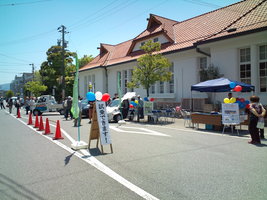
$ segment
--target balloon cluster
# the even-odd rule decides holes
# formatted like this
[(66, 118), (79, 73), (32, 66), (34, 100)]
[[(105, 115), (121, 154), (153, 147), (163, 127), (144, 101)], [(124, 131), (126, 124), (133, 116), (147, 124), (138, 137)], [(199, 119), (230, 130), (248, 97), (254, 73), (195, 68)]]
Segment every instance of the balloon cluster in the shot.
[(224, 103), (228, 104), (229, 103), (236, 103), (240, 106), (238, 107), (242, 109), (245, 108), (249, 108), (249, 103), (250, 103), (249, 101), (244, 99), (245, 98), (236, 98), (232, 97), (231, 99), (227, 98), (224, 98)]
[(90, 101), (94, 101), (96, 100), (101, 101), (105, 101), (105, 102), (109, 101), (110, 97), (111, 96), (107, 93), (102, 94), (100, 91), (95, 92), (97, 93), (90, 92), (89, 91), (86, 95), (87, 100)]
[(136, 101), (131, 101), (130, 104), (130, 108), (133, 108), (137, 106), (139, 102), (137, 101), (139, 100), (134, 100)]
[(229, 98), (231, 99), (227, 98), (224, 98), (224, 103), (228, 104), (229, 103), (235, 103), (236, 102), (236, 98), (234, 97)]
[(241, 92), (242, 90), (242, 86), (238, 85), (237, 86), (235, 82), (230, 82), (230, 84), (229, 85), (231, 89), (232, 87), (233, 91), (237, 92)]
[(236, 103), (238, 103), (239, 107), (239, 108), (243, 109), (244, 108), (249, 108), (249, 104), (250, 104), (249, 100), (245, 100), (244, 98), (237, 98)]

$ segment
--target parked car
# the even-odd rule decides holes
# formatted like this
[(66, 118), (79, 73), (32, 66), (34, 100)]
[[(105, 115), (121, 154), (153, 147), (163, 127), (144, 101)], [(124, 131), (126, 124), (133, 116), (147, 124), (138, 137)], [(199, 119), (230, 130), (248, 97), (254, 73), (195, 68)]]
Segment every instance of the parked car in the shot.
[(82, 117), (84, 117), (88, 118), (89, 116), (89, 108), (90, 106), (87, 99), (85, 99), (81, 101), (82, 105)]
[[(134, 92), (128, 92), (121, 98), (121, 102), (120, 101), (119, 99), (116, 99), (112, 101), (111, 102), (107, 107), (107, 111), (108, 119), (109, 121), (113, 121), (118, 122), (120, 120), (122, 120), (122, 115), (120, 109), (120, 104), (125, 98), (130, 100), (131, 98), (136, 96), (136, 93)], [(129, 110), (128, 115), (129, 120), (132, 120), (134, 116), (134, 112), (131, 110)]]
[(33, 111), (33, 115), (39, 115), (39, 117), (42, 113), (49, 112), (56, 112), (56, 111), (60, 113), (60, 114), (64, 114), (63, 105), (56, 102), (54, 97), (50, 95), (43, 95), (39, 97), (38, 98), (37, 103), (36, 103), (34, 108)]

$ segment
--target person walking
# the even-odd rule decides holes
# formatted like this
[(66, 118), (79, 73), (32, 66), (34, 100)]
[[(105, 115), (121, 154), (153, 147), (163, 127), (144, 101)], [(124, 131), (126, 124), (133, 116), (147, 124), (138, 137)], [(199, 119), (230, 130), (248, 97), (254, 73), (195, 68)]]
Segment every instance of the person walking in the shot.
[[(265, 117), (266, 111), (262, 105), (263, 104), (259, 103), (260, 98), (257, 96), (251, 96), (250, 99), (251, 103), (249, 107), (249, 115), (250, 113), (249, 120), (249, 132), (251, 136), (251, 141), (250, 141), (247, 143), (254, 144), (260, 144), (261, 142), (260, 140), (259, 127), (257, 127), (259, 120), (260, 120)], [(261, 132), (261, 136), (264, 137), (264, 132)]]
[(4, 102), (4, 98), (2, 96), (0, 99), (0, 103), (1, 109), (5, 109)]
[(8, 101), (9, 113), (11, 114), (12, 113), (13, 101), (11, 97)]

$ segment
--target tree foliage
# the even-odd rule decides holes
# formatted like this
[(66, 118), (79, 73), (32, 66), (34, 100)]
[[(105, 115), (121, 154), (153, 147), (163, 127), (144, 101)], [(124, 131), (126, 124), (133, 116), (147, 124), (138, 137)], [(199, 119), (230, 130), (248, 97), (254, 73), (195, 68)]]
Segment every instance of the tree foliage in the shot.
[[(53, 46), (46, 51), (47, 57), (47, 61), (43, 62), (41, 65), (40, 73), (42, 82), (46, 87), (47, 85), (47, 93), (51, 93), (54, 87), (56, 88), (56, 99), (60, 99), (61, 98), (62, 86), (62, 68), (63, 64), (62, 53), (62, 47), (60, 46)], [(74, 79), (75, 66), (72, 64), (75, 53), (67, 51), (64, 53), (65, 79), (65, 95), (68, 96), (72, 96), (72, 90)]]
[(146, 91), (147, 95), (148, 98), (149, 95), (149, 88), (158, 81), (167, 81), (171, 80), (172, 72), (169, 71), (169, 66), (170, 68), (171, 64), (167, 58), (158, 53), (158, 54), (155, 52), (160, 51), (161, 48), (159, 43), (153, 43), (151, 40), (147, 42), (140, 48), (145, 51), (146, 54), (137, 59), (138, 64), (134, 68), (131, 82), (128, 82), (127, 87), (132, 88), (137, 88), (141, 85)]
[(33, 95), (37, 97), (41, 95), (41, 93), (47, 90), (47, 86), (43, 85), (38, 81), (30, 81), (25, 84), (25, 88), (26, 90), (31, 92)]
[(88, 55), (84, 55), (83, 57), (79, 59), (79, 66), (80, 68), (84, 66), (90, 62), (94, 59), (92, 55), (86, 56)]
[(12, 98), (10, 97), (14, 96), (14, 92), (12, 90), (8, 90), (5, 94), (6, 98)]

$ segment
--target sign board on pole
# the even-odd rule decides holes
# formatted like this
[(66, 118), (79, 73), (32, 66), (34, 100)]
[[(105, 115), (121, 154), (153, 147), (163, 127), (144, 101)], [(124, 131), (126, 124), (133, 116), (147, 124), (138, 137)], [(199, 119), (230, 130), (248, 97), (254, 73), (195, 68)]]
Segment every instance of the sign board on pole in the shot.
[(143, 105), (144, 110), (144, 114), (145, 116), (149, 114), (150, 113), (152, 113), (153, 107), (153, 102), (145, 101), (144, 102), (144, 107)]
[(231, 103), (227, 104), (222, 104), (222, 123), (227, 125), (236, 124), (240, 124), (239, 107), (237, 103)]

